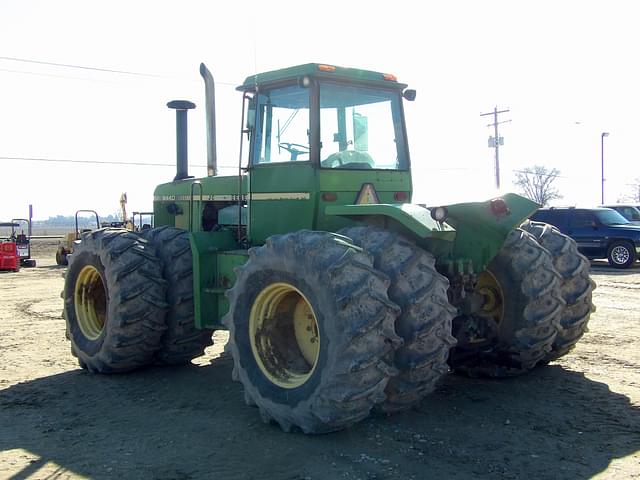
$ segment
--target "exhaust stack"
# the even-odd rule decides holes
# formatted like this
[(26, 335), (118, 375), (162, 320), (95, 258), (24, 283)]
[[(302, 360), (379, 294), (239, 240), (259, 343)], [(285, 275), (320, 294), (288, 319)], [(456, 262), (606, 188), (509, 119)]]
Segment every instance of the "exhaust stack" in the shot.
[(188, 178), (192, 178), (188, 173), (188, 162), (187, 141), (188, 137), (187, 132), (187, 111), (196, 107), (194, 103), (183, 100), (175, 100), (167, 103), (168, 108), (176, 110), (176, 139), (177, 159), (176, 164), (177, 172), (174, 181), (176, 181)]
[(200, 73), (203, 78), (205, 85), (205, 105), (206, 113), (207, 135), (207, 176), (217, 176), (216, 130), (215, 109), (215, 85), (213, 77), (211, 73), (207, 68), (204, 63), (200, 63)]

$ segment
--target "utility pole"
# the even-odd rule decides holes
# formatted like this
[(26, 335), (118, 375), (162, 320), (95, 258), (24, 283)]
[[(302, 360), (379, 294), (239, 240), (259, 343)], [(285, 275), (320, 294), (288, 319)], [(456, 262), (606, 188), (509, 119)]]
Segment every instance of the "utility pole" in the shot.
[(498, 114), (510, 112), (508, 109), (499, 111), (496, 106), (493, 112), (481, 113), (480, 116), (494, 115), (494, 120), (493, 124), (488, 124), (489, 127), (494, 126), (494, 131), (495, 136), (492, 141), (491, 136), (489, 139), (489, 147), (495, 148), (495, 176), (496, 188), (499, 189), (500, 187), (500, 180), (499, 157), (499, 146), (504, 144), (503, 138), (499, 136), (498, 129), (498, 125), (502, 123), (506, 123), (512, 120), (502, 121), (504, 122), (498, 122)]
[(609, 132), (602, 132), (601, 135), (601, 204), (604, 204), (604, 185), (605, 181), (604, 170), (604, 138), (609, 136)]

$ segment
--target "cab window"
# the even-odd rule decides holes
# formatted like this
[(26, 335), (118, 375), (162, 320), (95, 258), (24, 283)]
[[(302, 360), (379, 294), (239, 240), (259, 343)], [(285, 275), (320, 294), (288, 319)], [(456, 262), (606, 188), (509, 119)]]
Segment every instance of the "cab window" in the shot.
[(257, 95), (256, 140), (252, 160), (252, 164), (259, 164), (295, 161), (310, 161), (309, 130), (309, 89), (296, 86), (292, 86)]

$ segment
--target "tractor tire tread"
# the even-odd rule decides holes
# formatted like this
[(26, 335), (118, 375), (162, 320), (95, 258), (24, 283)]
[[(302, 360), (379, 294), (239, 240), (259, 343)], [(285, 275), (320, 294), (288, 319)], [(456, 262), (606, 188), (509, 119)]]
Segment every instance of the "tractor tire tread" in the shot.
[(554, 267), (552, 255), (537, 242), (534, 236), (519, 228), (510, 232), (501, 249), (487, 269), (496, 277), (506, 275), (510, 283), (517, 287), (519, 298), (505, 299), (505, 302), (512, 302), (516, 311), (510, 313), (511, 318), (502, 319), (506, 324), (500, 328), (506, 331), (505, 338), (498, 338), (489, 347), (457, 349), (453, 350), (450, 362), (455, 370), (473, 377), (505, 377), (521, 375), (528, 372), (548, 357), (557, 335), (557, 329), (565, 303), (560, 294), (561, 277)]
[[(384, 389), (395, 370), (390, 366), (394, 350), (401, 341), (395, 334), (393, 324), (400, 309), (385, 295), (389, 285), (388, 277), (373, 268), (373, 260), (340, 236), (330, 233), (304, 230), (297, 232), (269, 237), (263, 246), (250, 248), (248, 262), (236, 269), (237, 277), (235, 284), (227, 293), (230, 307), (222, 322), (229, 328), (229, 347), (234, 363), (233, 376), (244, 385), (246, 403), (258, 405), (263, 422), (276, 422), (284, 432), (296, 427), (306, 433), (324, 433), (343, 429), (367, 417), (374, 406), (385, 399)], [(331, 305), (315, 305), (314, 308), (326, 309), (331, 314), (321, 317), (330, 318), (322, 327), (330, 340), (324, 366), (317, 365), (322, 371), (317, 384), (309, 395), (294, 405), (282, 403), (262, 392), (248, 372), (255, 360), (241, 356), (237, 338), (240, 331), (236, 324), (239, 311), (247, 301), (243, 297), (252, 278), (278, 268), (302, 279), (316, 291), (321, 290), (334, 299)]]
[(587, 325), (591, 314), (596, 310), (591, 297), (596, 285), (589, 275), (590, 263), (578, 250), (576, 242), (568, 236), (563, 234), (554, 226), (539, 222), (525, 221), (521, 228), (533, 235), (540, 244), (551, 253), (556, 270), (561, 274), (561, 281), (560, 286), (562, 297), (566, 304), (557, 327), (557, 335), (553, 343), (552, 349), (544, 359), (545, 363), (555, 360), (570, 352), (588, 329)]
[[(84, 234), (73, 255), (69, 257), (69, 266), (66, 279), (73, 277), (68, 273), (77, 268), (82, 268), (82, 259), (87, 255), (93, 255), (99, 259), (104, 268), (104, 282), (109, 293), (108, 313), (104, 339), (101, 348), (97, 353), (90, 355), (83, 351), (70, 334), (73, 355), (78, 358), (80, 366), (92, 372), (101, 373), (113, 373), (126, 372), (152, 363), (153, 355), (159, 344), (161, 335), (164, 331), (164, 318), (167, 305), (164, 301), (165, 283), (162, 278), (160, 263), (147, 242), (121, 229), (98, 229)], [(64, 313), (69, 333), (70, 311), (74, 304), (74, 285), (65, 284), (64, 297)], [(126, 276), (119, 275), (124, 270), (129, 271)], [(145, 259), (142, 263), (140, 257)]]
[(390, 282), (388, 293), (389, 299), (398, 305), (402, 310), (395, 323), (395, 331), (403, 340), (403, 345), (396, 350), (394, 357), (394, 365), (400, 373), (390, 380), (386, 389), (387, 400), (376, 408), (387, 414), (412, 408), (436, 388), (437, 383), (449, 370), (447, 363), (449, 351), (456, 341), (451, 334), (451, 323), (455, 310), (447, 300), (448, 279), (437, 272), (433, 255), (419, 248), (415, 244), (398, 234), (370, 226), (355, 226), (343, 229), (339, 233), (351, 239), (357, 245), (373, 256), (375, 268), (388, 275)]
[(143, 235), (154, 247), (162, 265), (162, 274), (167, 283), (166, 301), (169, 306), (166, 318), (166, 330), (161, 340), (161, 345), (155, 356), (156, 363), (160, 365), (175, 365), (188, 364), (191, 360), (204, 354), (205, 349), (213, 343), (212, 337), (213, 329), (197, 329), (194, 322), (193, 263), (188, 231), (166, 226), (145, 230)]

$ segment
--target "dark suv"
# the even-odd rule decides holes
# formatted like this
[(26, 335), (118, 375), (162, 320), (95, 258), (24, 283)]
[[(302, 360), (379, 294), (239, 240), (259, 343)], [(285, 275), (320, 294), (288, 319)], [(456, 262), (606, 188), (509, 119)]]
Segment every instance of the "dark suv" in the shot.
[(629, 268), (640, 254), (640, 227), (632, 224), (616, 211), (608, 208), (560, 208), (552, 207), (539, 209), (530, 219), (554, 225), (562, 232), (575, 240), (581, 253), (591, 259), (607, 259), (610, 265), (616, 268)]

